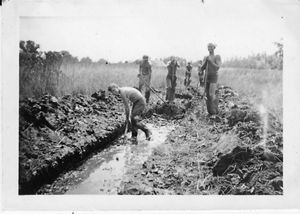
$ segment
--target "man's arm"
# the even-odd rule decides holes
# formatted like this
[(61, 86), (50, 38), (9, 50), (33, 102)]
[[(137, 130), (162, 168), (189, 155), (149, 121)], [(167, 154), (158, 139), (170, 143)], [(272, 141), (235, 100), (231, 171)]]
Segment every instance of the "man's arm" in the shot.
[(204, 57), (203, 62), (204, 62), (201, 67), (201, 69), (203, 72), (206, 68), (207, 64), (207, 58), (209, 57)]
[(139, 78), (142, 73), (142, 67), (140, 62), (139, 67), (139, 74), (137, 75)]
[(216, 61), (215, 59), (216, 62), (213, 61), (208, 59), (208, 60), (211, 66), (212, 65), (215, 69), (219, 69), (221, 65), (221, 57), (218, 55), (215, 56)]

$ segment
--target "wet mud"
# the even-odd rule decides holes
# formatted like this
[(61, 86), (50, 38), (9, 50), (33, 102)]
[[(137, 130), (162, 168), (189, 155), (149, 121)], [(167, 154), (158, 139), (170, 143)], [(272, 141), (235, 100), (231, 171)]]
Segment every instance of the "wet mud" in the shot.
[(240, 96), (230, 88), (221, 86), (218, 90), (220, 114), (213, 116), (207, 115), (204, 101), (201, 96), (195, 95), (191, 101), (191, 109), (179, 123), (178, 127), (172, 132), (164, 146), (157, 149), (153, 154), (132, 177), (123, 183), (121, 194), (132, 194), (137, 195), (144, 194), (200, 194), (205, 195), (217, 194), (236, 195), (240, 194), (249, 195), (283, 195), (283, 149), (282, 125), (276, 117), (266, 109), (263, 112), (261, 107), (252, 105)]
[(124, 117), (122, 114), (122, 104), (119, 98), (107, 93), (100, 91), (91, 97), (82, 95), (76, 96), (67, 95), (59, 99), (49, 95), (45, 95), (41, 99), (37, 100), (30, 98), (20, 101), (19, 116), (19, 194), (32, 194), (43, 184), (50, 181), (59, 175), (63, 171), (74, 166), (77, 163), (85, 159), (91, 152), (104, 147), (109, 143), (119, 137), (123, 132)]
[(96, 154), (82, 163), (82, 165), (75, 170), (69, 172), (62, 175), (51, 184), (47, 184), (38, 190), (38, 194), (118, 194), (120, 191), (121, 182), (133, 171), (138, 170), (151, 154), (154, 148), (164, 143), (170, 131), (175, 128), (172, 126), (159, 127), (149, 124), (148, 125), (152, 132), (152, 139), (149, 141), (145, 140), (143, 133), (139, 133), (138, 141), (137, 145), (130, 142), (129, 135), (128, 133), (127, 138), (121, 138), (113, 142), (111, 146)]
[[(186, 91), (178, 93), (174, 103), (164, 103), (152, 97), (143, 116), (146, 123), (152, 127), (154, 137), (150, 142), (146, 141), (143, 132), (139, 134), (139, 145), (133, 145), (129, 140), (125, 141), (120, 137), (124, 131), (123, 106), (119, 99), (115, 98), (103, 91), (94, 94), (90, 97), (70, 97), (59, 100), (47, 96), (38, 102), (29, 100), (20, 104), (20, 155), (20, 185), (32, 190), (34, 186), (27, 183), (33, 182), (36, 186), (35, 173), (39, 172), (40, 179), (39, 188), (35, 188), (35, 192), (39, 194), (122, 194), (129, 195), (166, 194), (259, 194), (279, 195), (283, 193), (283, 148), (282, 125), (278, 119), (269, 111), (262, 106), (255, 106), (240, 96), (229, 87), (219, 86), (217, 91), (219, 99), (219, 114), (212, 116), (207, 114), (205, 102), (198, 89), (191, 87)], [(58, 168), (54, 163), (63, 151), (66, 157), (70, 157), (70, 161), (58, 161)], [(46, 105), (54, 109), (42, 107), (43, 100), (47, 100)], [(52, 166), (60, 169), (54, 172), (50, 170)], [(72, 153), (71, 148), (79, 149)], [(46, 177), (52, 175), (52, 180)]]

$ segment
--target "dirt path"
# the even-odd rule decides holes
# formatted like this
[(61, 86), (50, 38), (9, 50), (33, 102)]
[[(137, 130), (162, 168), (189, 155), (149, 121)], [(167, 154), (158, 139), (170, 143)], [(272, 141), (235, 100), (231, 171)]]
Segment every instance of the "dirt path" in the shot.
[[(153, 135), (150, 141), (145, 140), (144, 134), (139, 132), (138, 143), (137, 145), (133, 144), (128, 140), (121, 138), (114, 142), (111, 146), (96, 154), (87, 160), (83, 162), (81, 166), (74, 170), (60, 176), (50, 185), (46, 185), (39, 190), (38, 193), (43, 194), (63, 194), (61, 193), (70, 194), (119, 194), (121, 182), (132, 175), (131, 173), (141, 168), (143, 163), (148, 159), (154, 149), (165, 142), (170, 131), (174, 130), (174, 125), (165, 122), (164, 126), (151, 124), (147, 124), (152, 131)], [(127, 134), (127, 138), (130, 138), (130, 134)]]

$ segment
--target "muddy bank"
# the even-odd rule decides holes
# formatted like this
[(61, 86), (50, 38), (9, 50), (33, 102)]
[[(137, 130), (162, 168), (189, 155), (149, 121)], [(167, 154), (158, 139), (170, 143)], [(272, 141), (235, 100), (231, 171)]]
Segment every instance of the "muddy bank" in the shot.
[(44, 183), (50, 181), (64, 170), (74, 165), (85, 158), (90, 153), (104, 146), (108, 143), (117, 138), (123, 131), (124, 116), (123, 115), (123, 105), (120, 99), (103, 91), (101, 91), (90, 96), (65, 96), (59, 99), (50, 95), (46, 95), (39, 100), (31, 99), (21, 100), (19, 105), (19, 194), (30, 194), (34, 193), (36, 189)]
[[(58, 99), (55, 97), (47, 95), (38, 100), (29, 98), (21, 101), (19, 111), (20, 116), (19, 123), (19, 194), (33, 194), (41, 186), (46, 183), (50, 183), (62, 172), (76, 167), (79, 163), (87, 158), (92, 153), (101, 149), (110, 144), (124, 132), (124, 108), (120, 98), (104, 91), (100, 91), (89, 96), (72, 96), (68, 95)], [(158, 116), (170, 119), (178, 119), (183, 118), (187, 108), (183, 105), (184, 101), (177, 101), (176, 104), (170, 104), (154, 102), (147, 106), (144, 117), (149, 118)]]
[[(50, 184), (43, 185), (37, 192), (37, 194), (117, 194), (119, 191), (121, 182), (126, 180), (126, 175), (137, 168), (142, 166), (143, 162), (150, 156), (154, 148), (164, 143), (167, 135), (173, 128), (173, 126), (160, 126), (161, 122), (154, 124), (148, 124), (152, 131), (152, 140), (147, 141), (142, 133), (138, 135), (138, 144), (132, 144), (129, 140), (127, 141), (122, 138), (120, 138), (110, 144), (110, 146), (98, 152), (86, 160), (77, 168), (61, 175)], [(127, 137), (130, 136), (129, 132)]]
[(191, 102), (191, 111), (179, 122), (180, 126), (170, 134), (166, 143), (154, 151), (153, 154), (131, 178), (123, 183), (122, 189), (118, 194), (246, 194), (283, 195), (283, 158), (282, 149), (283, 145), (282, 132), (282, 125), (276, 117), (261, 106), (253, 106), (243, 99), (229, 87), (220, 87), (218, 90), (220, 113), (214, 117), (208, 116), (203, 101), (200, 96), (194, 96)]

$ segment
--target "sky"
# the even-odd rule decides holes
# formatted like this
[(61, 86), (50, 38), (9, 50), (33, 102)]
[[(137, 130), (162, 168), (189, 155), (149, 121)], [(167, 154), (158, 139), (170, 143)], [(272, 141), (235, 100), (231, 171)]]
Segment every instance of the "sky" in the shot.
[(88, 56), (95, 61), (104, 58), (111, 62), (140, 59), (145, 53), (153, 59), (166, 57), (172, 55), (183, 57), (189, 60), (200, 60), (207, 54), (207, 43), (212, 42), (217, 44), (216, 54), (220, 54), (223, 61), (232, 57), (243, 57), (253, 54), (265, 52), (270, 55), (275, 52), (276, 48), (273, 42), (278, 41), (284, 41), (284, 33), (288, 32), (290, 27), (285, 24), (285, 18), (290, 8), (299, 7), (299, 0), (205, 0), (204, 4), (199, 0), (87, 0), (83, 1), (75, 0), (42, 0), (38, 1), (30, 0), (23, 0), (19, 7), (20, 15), (20, 40), (32, 40), (39, 44), (43, 51), (56, 51), (67, 50), (74, 56), (80, 58)]

